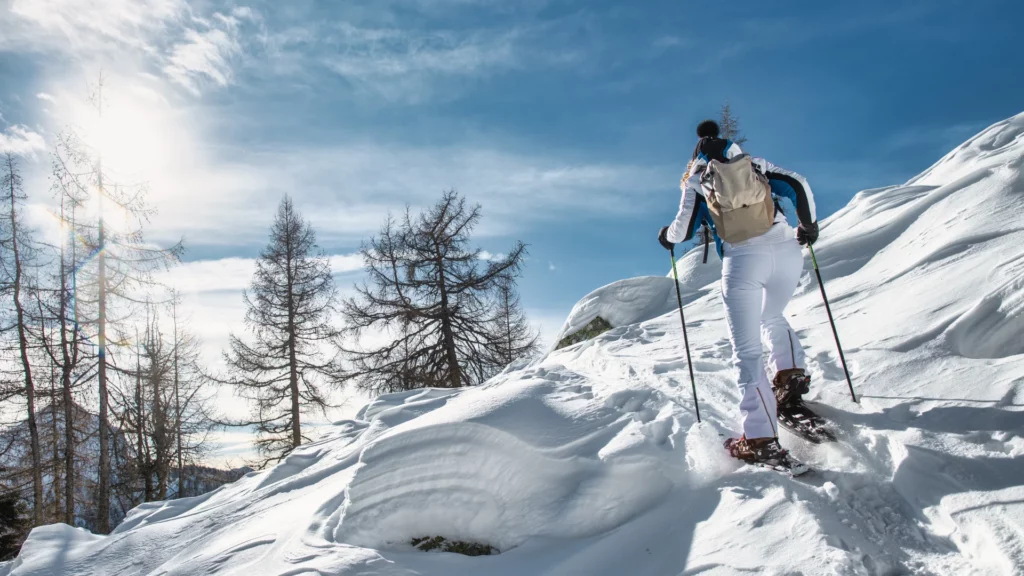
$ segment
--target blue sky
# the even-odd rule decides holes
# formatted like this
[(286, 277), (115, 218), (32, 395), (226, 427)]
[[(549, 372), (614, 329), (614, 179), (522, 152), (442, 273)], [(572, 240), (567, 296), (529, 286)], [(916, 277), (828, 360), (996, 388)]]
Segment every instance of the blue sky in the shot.
[[(46, 151), (61, 128), (80, 123), (86, 87), (102, 67), (109, 91), (126, 116), (118, 124), (124, 165), (151, 183), (157, 215), (150, 237), (164, 242), (185, 235), (191, 261), (252, 258), (260, 250), (279, 195), (289, 192), (316, 227), (325, 249), (343, 262), (342, 285), (358, 276), (351, 255), (388, 211), (427, 204), (448, 187), (484, 205), (478, 245), (499, 253), (519, 238), (530, 245), (531, 258), (522, 281), (523, 302), (549, 333), (584, 293), (622, 277), (665, 273), (667, 260), (654, 235), (675, 214), (680, 174), (694, 145), (693, 126), (729, 100), (748, 139), (747, 149), (810, 178), (822, 217), (837, 210), (859, 189), (903, 182), (982, 127), (1024, 109), (1024, 53), (1018, 41), (1024, 8), (1017, 2), (730, 2), (717, 5), (673, 1), (626, 2), (538, 0), (387, 0), (335, 2), (238, 2), (167, 0), (111, 0), (92, 7), (73, 0), (7, 0), (0, 4), (0, 144), (24, 154), (34, 199), (48, 202)], [(211, 279), (223, 309), (249, 279)], [(244, 262), (238, 267), (207, 265), (202, 274), (245, 271)]]

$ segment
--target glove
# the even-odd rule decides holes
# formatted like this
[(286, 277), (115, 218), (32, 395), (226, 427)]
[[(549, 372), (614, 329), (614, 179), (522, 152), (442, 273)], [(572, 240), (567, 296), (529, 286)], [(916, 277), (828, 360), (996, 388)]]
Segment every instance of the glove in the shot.
[(798, 242), (801, 246), (806, 245), (813, 245), (813, 243), (817, 241), (819, 234), (819, 227), (817, 222), (815, 222), (810, 225), (806, 226), (802, 223), (798, 226), (796, 235)]
[(675, 245), (675, 244), (667, 240), (667, 234), (669, 227), (665, 225), (660, 231), (658, 235), (658, 240), (661, 245), (667, 250), (673, 250)]

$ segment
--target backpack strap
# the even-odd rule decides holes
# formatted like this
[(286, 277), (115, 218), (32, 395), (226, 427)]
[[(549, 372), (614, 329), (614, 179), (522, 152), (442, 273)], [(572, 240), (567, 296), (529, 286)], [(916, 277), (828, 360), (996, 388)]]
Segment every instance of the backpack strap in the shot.
[(703, 259), (702, 263), (706, 264), (708, 259), (708, 255), (710, 239), (710, 230), (706, 224), (704, 226), (704, 244)]

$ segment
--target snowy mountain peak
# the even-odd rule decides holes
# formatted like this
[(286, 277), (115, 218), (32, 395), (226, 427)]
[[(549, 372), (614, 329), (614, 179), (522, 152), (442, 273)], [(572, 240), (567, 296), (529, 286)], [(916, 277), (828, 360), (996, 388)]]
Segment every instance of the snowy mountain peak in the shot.
[[(1024, 252), (1024, 114), (990, 127), (905, 185), (864, 191), (823, 224), (817, 254), (862, 404), (851, 403), (810, 265), (787, 313), (807, 348), (813, 399), (841, 428), (838, 443), (813, 446), (784, 433), (780, 440), (818, 472), (799, 479), (740, 465), (723, 454), (720, 436), (738, 429), (737, 399), (719, 287), (720, 262), (702, 264), (696, 249), (679, 261), (703, 425), (696, 425), (672, 281), (661, 276), (624, 280), (593, 292), (576, 305), (562, 332), (566, 336), (600, 316), (614, 327), (595, 338), (553, 352), (531, 365), (507, 370), (481, 387), (457, 390), (422, 390), (379, 397), (317, 442), (301, 447), (277, 466), (200, 497), (140, 506), (107, 538), (56, 525), (35, 530), (10, 570), (16, 576), (70, 574), (420, 575), (713, 574), (1017, 574), (1024, 561)], [(494, 546), (499, 555), (475, 558), (415, 550), (412, 538), (436, 536)]]

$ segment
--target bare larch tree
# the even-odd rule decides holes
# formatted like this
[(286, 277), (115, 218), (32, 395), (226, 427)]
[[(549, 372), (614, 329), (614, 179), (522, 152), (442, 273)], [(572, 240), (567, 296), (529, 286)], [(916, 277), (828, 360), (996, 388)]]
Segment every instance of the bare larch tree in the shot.
[(511, 274), (503, 274), (498, 276), (494, 291), (495, 305), (495, 314), (493, 322), (493, 329), (496, 337), (495, 354), (495, 365), (505, 366), (517, 360), (535, 356), (539, 349), (539, 334), (529, 323), (522, 308), (516, 284), (516, 278)]
[[(21, 210), (26, 199), (22, 186), (22, 181), (14, 155), (8, 152), (3, 157), (4, 171), (0, 184), (3, 194), (4, 212), (3, 216), (5, 229), (0, 241), (6, 257), (2, 258), (3, 283), (10, 288), (11, 304), (14, 310), (13, 327), (17, 337), (18, 364), (22, 372), (22, 394), (26, 400), (32, 472), (32, 502), (33, 526), (43, 525), (44, 515), (42, 459), (36, 410), (36, 383), (33, 378), (32, 363), (30, 359), (30, 347), (25, 306), (26, 278), (26, 259), (33, 250), (21, 220)], [(5, 332), (10, 327), (4, 326)]]
[(175, 498), (196, 494), (197, 478), (186, 478), (186, 463), (195, 469), (208, 447), (207, 441), (217, 419), (213, 406), (211, 380), (201, 363), (201, 342), (188, 328), (187, 322), (179, 310), (180, 301), (177, 293), (172, 293), (170, 305), (170, 318), (172, 325), (171, 355), (172, 392), (168, 403), (173, 406), (173, 412), (168, 419), (173, 428), (175, 443), (176, 477)]
[(251, 285), (243, 296), (247, 307), (245, 322), (252, 337), (251, 344), (232, 333), (225, 359), (230, 371), (228, 380), (240, 395), (252, 403), (252, 422), (258, 432), (256, 444), (265, 464), (282, 458), (302, 443), (301, 413), (315, 409), (325, 410), (332, 405), (324, 387), (337, 385), (340, 381), (336, 355), (326, 355), (338, 333), (331, 325), (331, 315), (337, 303), (329, 259), (317, 245), (313, 229), (296, 210), (287, 194), (281, 201), (271, 230), (269, 244), (261, 253)]
[[(518, 242), (505, 257), (484, 261), (480, 250), (469, 248), (471, 232), (480, 219), (480, 206), (469, 206), (455, 191), (448, 191), (434, 206), (414, 217), (408, 207), (400, 223), (389, 216), (378, 234), (361, 248), (368, 280), (356, 288), (357, 294), (343, 303), (346, 334), (352, 338), (343, 347), (350, 364), (349, 376), (360, 388), (375, 394), (425, 387), (451, 388), (481, 383), (501, 368), (508, 348), (505, 337), (497, 327), (496, 300), (492, 297), (502, 278), (517, 277), (525, 255), (525, 246)], [(361, 337), (383, 333), (389, 339), (385, 344), (373, 347), (358, 346)], [(518, 341), (510, 348), (517, 349), (525, 343)]]
[[(69, 173), (62, 175), (74, 180), (73, 188), (93, 192), (95, 201), (95, 220), (90, 224), (78, 221), (78, 239), (86, 253), (92, 255), (75, 274), (77, 301), (95, 306), (96, 316), (80, 323), (94, 328), (98, 359), (96, 374), (97, 378), (99, 455), (96, 497), (96, 532), (105, 533), (110, 532), (110, 511), (112, 468), (111, 457), (110, 372), (113, 349), (119, 344), (109, 340), (114, 328), (126, 324), (132, 318), (134, 309), (141, 305), (140, 295), (154, 286), (152, 272), (177, 261), (184, 249), (182, 242), (165, 249), (145, 242), (143, 227), (154, 211), (146, 205), (147, 186), (141, 184), (119, 185), (104, 169), (102, 150), (86, 145), (72, 133), (62, 140), (66, 156), (63, 162)], [(94, 96), (99, 122), (103, 122), (103, 100), (104, 80), (101, 75)], [(110, 218), (122, 219), (115, 227), (110, 226)]]
[[(39, 323), (41, 327), (50, 326), (47, 337), (43, 341), (48, 360), (58, 370), (61, 395), (57, 405), (61, 408), (63, 427), (63, 453), (64, 493), (62, 522), (75, 526), (76, 495), (79, 489), (77, 472), (80, 462), (76, 452), (76, 423), (83, 420), (82, 411), (75, 397), (75, 391), (96, 377), (97, 359), (88, 342), (88, 335), (81, 328), (80, 313), (91, 314), (94, 307), (82, 310), (83, 302), (78, 298), (77, 273), (89, 255), (79, 239), (82, 222), (76, 217), (91, 195), (89, 184), (82, 176), (92, 172), (82, 148), (72, 134), (60, 134), (57, 139), (57, 145), (52, 155), (52, 189), (58, 203), (58, 211), (54, 214), (64, 232), (55, 248), (57, 264), (50, 272), (50, 285), (39, 300)], [(78, 433), (86, 433), (88, 429), (79, 429)]]

